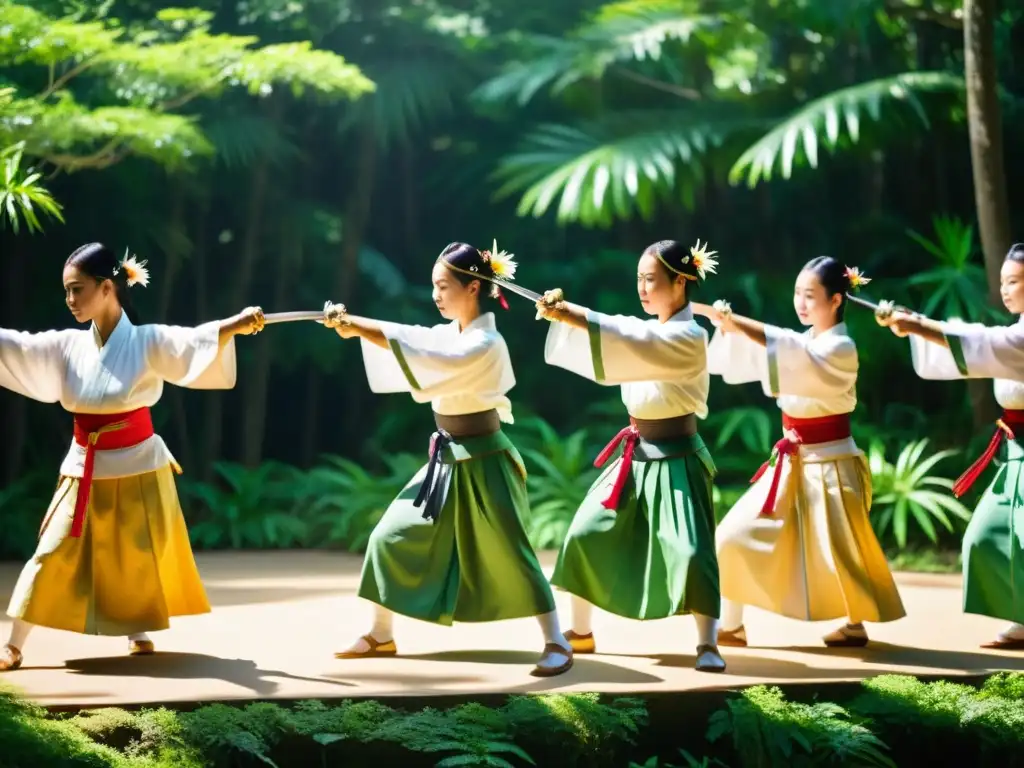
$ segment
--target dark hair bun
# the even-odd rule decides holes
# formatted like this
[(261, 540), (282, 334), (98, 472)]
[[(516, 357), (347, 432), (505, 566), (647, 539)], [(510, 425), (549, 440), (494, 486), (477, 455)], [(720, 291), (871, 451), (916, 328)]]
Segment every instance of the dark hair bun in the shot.
[(706, 244), (702, 247), (699, 242), (692, 248), (688, 248), (674, 240), (661, 240), (647, 247), (644, 252), (655, 255), (659, 260), (671, 273), (684, 276), (688, 279), (701, 283), (707, 279), (708, 274), (716, 272), (717, 262), (713, 257), (717, 252), (707, 250)]

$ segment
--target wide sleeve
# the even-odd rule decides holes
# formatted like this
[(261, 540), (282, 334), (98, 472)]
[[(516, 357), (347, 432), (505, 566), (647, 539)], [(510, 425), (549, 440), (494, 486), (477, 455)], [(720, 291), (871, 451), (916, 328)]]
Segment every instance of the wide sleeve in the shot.
[(845, 393), (855, 386), (859, 363), (856, 347), (852, 339), (844, 335), (828, 334), (814, 338), (809, 335), (765, 324), (767, 366), (768, 370), (768, 391), (776, 397), (783, 395), (818, 398)]
[(237, 365), (235, 340), (231, 337), (222, 348), (220, 342), (220, 321), (212, 321), (193, 328), (158, 324), (141, 326), (146, 335), (147, 366), (168, 383), (193, 389), (233, 389), (237, 379)]
[(51, 331), (32, 333), (0, 329), (0, 386), (19, 394), (46, 403), (58, 402), (62, 394), (66, 370), (66, 346), (70, 337), (68, 331)]
[(480, 390), (481, 383), (500, 367), (501, 346), (498, 337), (477, 328), (460, 333), (442, 325), (429, 328), (381, 322), (379, 327), (390, 345), (385, 349), (365, 339), (361, 339), (361, 347), (367, 378), (371, 391), (378, 393), (409, 393), (416, 402), (428, 402), (437, 398)]
[(710, 374), (720, 376), (727, 384), (743, 384), (753, 382), (760, 382), (766, 394), (771, 395), (768, 385), (769, 378), (768, 359), (765, 347), (751, 340), (741, 333), (725, 333), (717, 328), (708, 346), (708, 369)]
[(614, 316), (587, 310), (587, 329), (579, 329), (564, 323), (552, 322), (545, 344), (545, 361), (552, 366), (560, 367), (599, 384), (610, 385), (651, 381), (675, 381), (697, 377), (705, 372), (707, 359), (707, 333), (694, 321), (678, 321), (661, 324), (621, 315)]
[(1024, 380), (1024, 326), (1020, 323), (1011, 326), (987, 327), (981, 324), (971, 324), (948, 322), (941, 325), (948, 346), (948, 350), (939, 345), (912, 337), (912, 353), (916, 372), (923, 378), (948, 379), (952, 378)]

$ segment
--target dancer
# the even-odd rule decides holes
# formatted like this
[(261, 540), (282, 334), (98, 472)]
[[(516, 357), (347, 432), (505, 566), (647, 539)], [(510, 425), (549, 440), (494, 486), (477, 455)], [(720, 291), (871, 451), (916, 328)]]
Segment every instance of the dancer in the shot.
[(621, 385), (621, 397), (631, 421), (602, 452), (595, 463), (601, 467), (624, 442), (623, 454), (596, 479), (572, 521), (557, 562), (551, 584), (572, 594), (572, 628), (565, 633), (577, 654), (597, 651), (591, 621), (593, 606), (630, 619), (651, 620), (693, 612), (698, 630), (696, 669), (709, 672), (723, 672), (726, 666), (716, 646), (715, 636), (720, 606), (718, 566), (714, 548), (713, 461), (697, 430), (697, 418), (706, 418), (709, 377), (706, 366), (707, 332), (693, 320), (689, 291), (715, 269), (716, 259), (702, 247), (690, 249), (667, 239), (649, 246), (639, 258), (637, 291), (644, 311), (657, 319), (607, 315), (561, 300), (561, 291), (550, 291), (537, 303), (538, 315), (553, 321), (545, 346), (545, 361), (603, 385)]
[(0, 329), (0, 386), (45, 403), (58, 402), (74, 415), (74, 437), (42, 526), (36, 553), (25, 566), (14, 589), (7, 613), (15, 620), (8, 643), (0, 650), (0, 671), (17, 669), (22, 663), (25, 643), (34, 625), (90, 635), (128, 636), (130, 655), (152, 654), (156, 649), (146, 633), (169, 628), (169, 617), (207, 613), (210, 607), (194, 561), (171, 470), (181, 472), (167, 447), (154, 432), (149, 410), (161, 397), (164, 382), (196, 389), (232, 389), (236, 378), (234, 335), (257, 333), (264, 327), (262, 310), (251, 308), (234, 317), (193, 328), (138, 324), (128, 292), (133, 285), (148, 285), (148, 271), (132, 257), (120, 262), (104, 244), (92, 243), (77, 249), (65, 262), (63, 276), (66, 304), (77, 322), (91, 324), (91, 329), (26, 333)]
[(962, 544), (964, 612), (1012, 622), (983, 648), (1018, 650), (1024, 649), (1024, 511), (1021, 500), (1024, 489), (1024, 442), (1024, 342), (1024, 243), (1011, 246), (1001, 267), (1000, 292), (1005, 309), (1019, 318), (1015, 324), (1003, 328), (951, 321), (939, 322), (884, 306), (876, 315), (878, 322), (900, 336), (910, 335), (914, 371), (922, 378), (936, 380), (993, 378), (995, 397), (1003, 412), (987, 451), (954, 483), (954, 494), (959, 497), (969, 490), (1005, 442), (1003, 462), (979, 501), (967, 527)]
[[(492, 312), (480, 312), (485, 279), (513, 277), (516, 265), (505, 252), (494, 253), (456, 242), (445, 247), (432, 269), (433, 299), (441, 315), (452, 322), (431, 327), (408, 326), (349, 315), (341, 305), (328, 308), (324, 322), (344, 338), (359, 337), (370, 390), (379, 393), (408, 392), (416, 402), (431, 402), (437, 429), (430, 441), (429, 460), (391, 504), (370, 537), (358, 595), (376, 604), (373, 627), (337, 658), (346, 659), (397, 655), (393, 632), (393, 612), (445, 626), (457, 622), (484, 622), (537, 616), (546, 646), (532, 674), (547, 677), (566, 672), (573, 664), (572, 650), (561, 634), (553, 596), (521, 521), (529, 509), (523, 460), (500, 426), (513, 420), (507, 392), (516, 384), (507, 349)], [(490, 284), (491, 296), (504, 302), (497, 285)]]
[(801, 323), (810, 328), (803, 334), (733, 314), (725, 303), (695, 306), (696, 312), (711, 319), (718, 327), (708, 348), (709, 370), (729, 384), (760, 382), (766, 395), (776, 398), (782, 413), (784, 436), (754, 478), (755, 484), (739, 499), (718, 526), (716, 540), (722, 577), (723, 610), (718, 642), (724, 646), (747, 646), (742, 610), (747, 604), (794, 619), (817, 621), (846, 617), (848, 622), (823, 638), (827, 647), (861, 647), (869, 641), (863, 622), (891, 622), (906, 614), (884, 554), (868, 519), (873, 485), (866, 459), (850, 435), (850, 415), (855, 407), (859, 353), (844, 324), (846, 293), (869, 281), (856, 268), (845, 268), (832, 257), (818, 257), (806, 263), (795, 282), (794, 307)]

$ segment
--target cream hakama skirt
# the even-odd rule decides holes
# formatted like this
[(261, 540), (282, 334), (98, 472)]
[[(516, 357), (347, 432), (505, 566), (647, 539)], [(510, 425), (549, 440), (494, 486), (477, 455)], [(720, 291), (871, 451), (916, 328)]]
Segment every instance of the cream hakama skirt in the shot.
[(762, 507), (769, 492), (775, 467), (770, 467), (727, 514), (718, 527), (716, 533), (722, 599), (753, 606), (790, 618), (817, 621), (849, 617), (851, 621), (889, 622), (903, 617), (906, 613), (886, 559), (868, 518), (872, 499), (871, 476), (864, 456), (851, 437), (839, 441), (799, 446), (799, 451), (783, 460), (775, 511), (771, 516), (761, 516)]

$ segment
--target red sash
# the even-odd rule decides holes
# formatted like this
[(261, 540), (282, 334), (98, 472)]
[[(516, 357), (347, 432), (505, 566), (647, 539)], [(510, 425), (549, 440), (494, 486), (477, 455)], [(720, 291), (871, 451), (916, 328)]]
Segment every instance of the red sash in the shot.
[(996, 421), (997, 428), (988, 446), (981, 456), (958, 478), (953, 487), (953, 493), (958, 498), (968, 491), (974, 483), (987, 467), (1006, 438), (1015, 439), (1014, 428), (1020, 429), (1024, 434), (1024, 410), (1016, 410), (1004, 409), (1002, 418)]
[(629, 426), (622, 429), (606, 446), (594, 461), (594, 467), (601, 468), (613, 454), (624, 440), (625, 446), (621, 464), (612, 489), (607, 498), (602, 502), (602, 506), (610, 510), (617, 509), (621, 494), (630, 475), (634, 453), (639, 434), (635, 420), (631, 417)]
[(782, 464), (784, 457), (793, 455), (797, 451), (800, 444), (811, 445), (841, 440), (851, 436), (850, 413), (813, 418), (799, 419), (791, 417), (783, 413), (783, 429), (795, 432), (798, 440), (794, 441), (785, 436), (776, 443), (771, 457), (759, 469), (750, 482), (755, 483), (769, 468), (774, 458), (775, 464), (771, 486), (761, 511), (761, 516), (770, 516), (774, 512), (781, 475)]
[(133, 411), (117, 414), (74, 414), (74, 441), (86, 449), (83, 474), (79, 484), (70, 537), (79, 538), (83, 530), (93, 477), (96, 450), (115, 450), (134, 446), (154, 435), (154, 431), (150, 409), (145, 407)]

